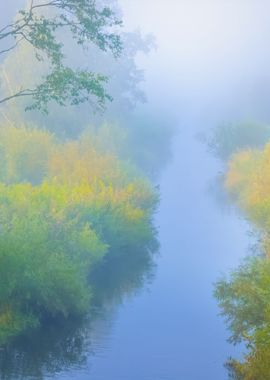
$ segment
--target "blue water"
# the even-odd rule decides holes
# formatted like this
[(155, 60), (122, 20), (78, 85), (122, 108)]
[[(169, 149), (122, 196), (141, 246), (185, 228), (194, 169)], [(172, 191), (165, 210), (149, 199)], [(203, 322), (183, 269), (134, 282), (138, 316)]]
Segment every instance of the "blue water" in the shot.
[(220, 168), (211, 156), (205, 151), (205, 147), (195, 140), (190, 128), (182, 130), (174, 141), (172, 161), (160, 179), (161, 202), (156, 218), (156, 223), (159, 229), (160, 254), (156, 255), (154, 269), (146, 269), (151, 275), (140, 276), (140, 281), (119, 288), (119, 295), (108, 299), (92, 321), (81, 327), (59, 326), (59, 331), (46, 329), (43, 335), (21, 341), (19, 346), (10, 348), (6, 356), (1, 358), (0, 379), (115, 380), (227, 380), (227, 374), (223, 364), (229, 356), (240, 356), (241, 350), (226, 343), (228, 333), (222, 320), (218, 315), (217, 305), (212, 295), (214, 282), (220, 274), (237, 265), (241, 257), (245, 255), (248, 245), (247, 226), (231, 208), (221, 206), (209, 192), (209, 188)]
[(223, 364), (229, 356), (239, 355), (240, 351), (225, 343), (228, 336), (223, 321), (217, 316), (218, 312), (216, 301), (212, 298), (213, 283), (221, 273), (236, 265), (241, 257), (245, 255), (248, 243), (246, 232), (248, 226), (232, 211), (224, 211), (208, 194), (209, 183), (217, 173), (218, 167), (211, 157), (204, 151), (204, 147), (195, 141), (193, 135), (187, 131), (179, 135), (174, 144), (174, 160), (164, 174), (161, 181), (161, 204), (156, 220), (160, 230), (161, 254), (157, 261), (157, 271), (153, 283), (136, 296), (126, 301), (119, 307), (111, 327), (97, 344), (96, 356), (89, 355), (88, 361), (89, 365), (86, 371), (67, 374), (66, 378), (101, 380), (109, 379), (130, 380), (227, 380), (227, 374)]

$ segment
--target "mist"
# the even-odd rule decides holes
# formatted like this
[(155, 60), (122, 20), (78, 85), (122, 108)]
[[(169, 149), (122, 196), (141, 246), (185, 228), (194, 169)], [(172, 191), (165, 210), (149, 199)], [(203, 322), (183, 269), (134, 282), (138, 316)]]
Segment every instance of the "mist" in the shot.
[(197, 119), (196, 124), (206, 127), (223, 121), (245, 119), (249, 120), (268, 121), (269, 73), (269, 27), (267, 16), (269, 9), (268, 1), (255, 2), (251, 1), (161, 1), (133, 2), (125, 1), (121, 2), (128, 28), (140, 27), (144, 31), (155, 34), (158, 49), (149, 56), (139, 61), (146, 71), (147, 79), (145, 85), (150, 101), (170, 107), (170, 112), (176, 112), (182, 120), (188, 117)]
[[(72, 0), (49, 2), (52, 10), (42, 1), (13, 0), (7, 4), (0, 4), (0, 24), (7, 29), (0, 30), (0, 286), (0, 378), (7, 379), (144, 380), (187, 380), (268, 379), (270, 367), (261, 365), (269, 359), (268, 317), (269, 303), (268, 289), (270, 204), (269, 200), (270, 82), (270, 30), (268, 1), (234, 0), (80, 0), (80, 6)], [(18, 23), (26, 35), (16, 31)], [(26, 13), (16, 13), (23, 7)]]

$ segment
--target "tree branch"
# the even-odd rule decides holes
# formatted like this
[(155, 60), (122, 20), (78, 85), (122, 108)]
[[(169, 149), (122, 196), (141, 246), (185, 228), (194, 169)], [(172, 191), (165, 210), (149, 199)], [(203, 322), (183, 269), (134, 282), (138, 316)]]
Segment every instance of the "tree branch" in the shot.
[(35, 94), (35, 90), (28, 89), (24, 89), (16, 93), (4, 98), (0, 99), (0, 104), (4, 103), (11, 100), (19, 97), (32, 96)]
[(21, 37), (16, 43), (9, 48), (5, 49), (0, 51), (0, 55), (8, 52), (12, 50), (17, 47), (20, 42), (25, 38), (23, 37)]
[[(25, 41), (29, 43), (36, 53), (36, 57), (39, 61), (41, 56), (45, 56), (51, 71), (36, 88), (22, 90), (0, 99), (0, 104), (16, 98), (32, 96), (34, 103), (28, 109), (39, 109), (47, 111), (47, 106), (51, 100), (61, 105), (69, 104), (76, 105), (89, 100), (91, 96), (96, 97), (98, 104), (103, 106), (106, 100), (110, 100), (110, 96), (106, 93), (104, 85), (107, 80), (104, 76), (87, 71), (89, 70), (79, 71), (63, 66), (64, 57), (63, 48), (63, 43), (59, 40), (57, 31), (64, 28), (68, 28), (79, 46), (84, 47), (88, 44), (93, 43), (103, 51), (111, 51), (115, 57), (119, 56), (122, 49), (120, 37), (116, 32), (110, 32), (110, 28), (119, 26), (121, 23), (107, 6), (100, 10), (94, 0), (45, 0), (39, 4), (34, 0), (30, 0), (28, 8), (19, 12), (18, 19), (0, 30), (0, 42), (5, 39), (13, 38), (13, 42), (9, 42), (8, 47), (0, 50), (0, 56), (16, 48), (21, 41)], [(37, 9), (54, 7), (56, 11), (48, 16)]]

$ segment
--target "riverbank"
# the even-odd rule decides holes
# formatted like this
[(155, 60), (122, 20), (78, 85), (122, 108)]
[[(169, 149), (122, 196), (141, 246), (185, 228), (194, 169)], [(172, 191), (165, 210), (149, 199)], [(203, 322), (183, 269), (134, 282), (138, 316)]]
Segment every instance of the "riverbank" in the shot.
[(269, 255), (270, 241), (269, 237), (270, 219), (270, 147), (267, 143), (262, 150), (248, 148), (233, 155), (228, 164), (225, 186), (238, 207), (253, 227), (257, 245), (256, 251), (252, 253), (233, 271), (228, 276), (221, 279), (216, 285), (215, 294), (231, 332), (231, 342), (236, 343), (242, 342), (246, 345), (247, 353), (242, 361), (230, 360), (228, 364), (233, 376), (242, 380), (266, 380), (270, 378), (270, 342), (269, 338), (270, 324), (269, 314), (270, 296), (269, 290), (270, 280), (270, 264)]
[(98, 152), (91, 143), (91, 137), (65, 142), (57, 141), (52, 134), (32, 128), (8, 128), (0, 130), (1, 137), (0, 150), (2, 161), (0, 178), (1, 220), (0, 247), (0, 276), (1, 280), (0, 305), (0, 343), (30, 328), (35, 328), (48, 318), (68, 318), (82, 315), (88, 311), (94, 294), (89, 284), (88, 279), (108, 256), (123, 257), (139, 250), (151, 251), (155, 237), (155, 230), (152, 220), (158, 201), (158, 195), (149, 181), (133, 167), (123, 162), (113, 154)]

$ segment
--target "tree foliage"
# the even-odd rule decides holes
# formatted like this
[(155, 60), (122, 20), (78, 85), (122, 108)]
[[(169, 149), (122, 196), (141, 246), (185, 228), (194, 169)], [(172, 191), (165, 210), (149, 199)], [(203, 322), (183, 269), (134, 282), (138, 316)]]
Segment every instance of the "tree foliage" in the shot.
[(218, 158), (225, 161), (229, 159), (234, 154), (243, 150), (250, 149), (258, 149), (263, 147), (270, 139), (270, 126), (266, 124), (263, 124), (247, 122), (246, 123), (226, 124), (216, 127), (212, 132), (210, 138), (207, 139), (207, 144), (211, 152)]
[(36, 61), (45, 61), (50, 71), (40, 79), (40, 83), (33, 88), (23, 87), (9, 95), (0, 99), (0, 104), (19, 97), (31, 97), (32, 103), (28, 109), (36, 109), (47, 112), (49, 103), (53, 101), (60, 105), (76, 105), (89, 100), (93, 102), (97, 101), (98, 108), (104, 107), (106, 100), (111, 99), (110, 95), (106, 93), (105, 86), (108, 78), (100, 73), (95, 73), (88, 70), (74, 69), (66, 65), (64, 50), (64, 44), (60, 38), (63, 33), (71, 34), (73, 40), (82, 48), (87, 48), (89, 44), (93, 44), (103, 51), (111, 51), (115, 57), (119, 56), (121, 49), (120, 37), (116, 29), (122, 23), (109, 7), (99, 7), (94, 0), (54, 0), (48, 1), (30, 0), (25, 9), (20, 11), (14, 21), (0, 29), (0, 43), (7, 42), (11, 45), (0, 50), (0, 55), (8, 53), (23, 43), (29, 44), (34, 51)]
[(1, 130), (1, 150), (2, 170), (0, 178), (0, 339), (16, 334), (27, 327), (39, 324), (46, 315), (51, 317), (60, 316), (64, 317), (85, 312), (89, 306), (91, 292), (87, 279), (92, 270), (98, 266), (106, 256), (121, 258), (134, 250), (151, 249), (155, 233), (152, 223), (152, 216), (158, 199), (149, 182), (137, 177), (136, 172), (110, 154), (99, 154), (85, 139), (60, 143), (50, 133), (26, 128), (8, 128)]
[(270, 145), (268, 144), (261, 150), (247, 150), (234, 154), (229, 162), (226, 180), (226, 186), (244, 214), (255, 227), (260, 239), (260, 254), (249, 258), (227, 278), (223, 278), (216, 284), (215, 295), (218, 300), (223, 314), (232, 333), (231, 340), (235, 343), (242, 341), (247, 345), (247, 353), (242, 361), (231, 360), (228, 365), (237, 380), (270, 380), (270, 249)]
[(235, 375), (235, 378), (241, 380), (266, 380), (270, 379), (270, 296), (270, 263), (269, 258), (255, 257), (249, 259), (236, 270), (232, 272), (229, 279), (225, 278), (219, 281), (216, 285), (215, 295), (219, 301), (222, 312), (226, 319), (229, 327), (232, 333), (231, 340), (235, 343), (242, 341), (246, 343), (247, 351), (243, 361), (239, 362), (235, 360), (231, 360), (228, 364)]
[[(133, 117), (132, 110), (137, 101), (145, 100), (139, 86), (144, 77), (134, 61), (138, 51), (148, 52), (153, 44), (151, 38), (143, 38), (140, 33), (118, 33), (121, 22), (111, 8), (116, 2), (96, 1), (84, 0), (53, 0), (46, 3), (38, 0), (29, 3), (25, 11), (20, 12), (14, 22), (1, 30), (3, 41), (14, 43), (1, 54), (5, 56), (1, 66), (2, 101), (0, 127), (0, 280), (2, 287), (0, 293), (0, 342), (30, 327), (38, 325), (48, 318), (66, 318), (73, 315), (82, 315), (91, 304), (92, 296), (98, 290), (88, 282), (111, 258), (120, 263), (130, 255), (145, 254), (156, 248), (155, 233), (152, 220), (158, 198), (152, 185), (137, 168), (136, 164), (150, 172), (160, 164), (167, 152), (163, 147), (168, 134), (151, 119)], [(104, 115), (94, 115), (88, 101), (95, 107), (103, 108), (107, 100), (111, 99), (111, 93), (116, 100)], [(106, 87), (108, 77), (113, 78)], [(25, 113), (25, 109), (33, 111)]]
[[(169, 119), (168, 114), (162, 116), (154, 110), (142, 104), (147, 101), (142, 86), (144, 79), (144, 71), (139, 67), (137, 59), (138, 55), (152, 53), (156, 44), (152, 35), (144, 35), (139, 31), (126, 32), (123, 28), (119, 34), (121, 42), (121, 54), (116, 60), (113, 51), (103, 51), (91, 42), (86, 49), (82, 49), (74, 42), (70, 33), (61, 34), (61, 40), (64, 46), (65, 54), (65, 61), (73, 71), (87, 67), (90, 73), (100, 73), (109, 79), (106, 84), (106, 92), (99, 93), (102, 98), (108, 94), (114, 100), (107, 102), (104, 112), (93, 112), (93, 107), (89, 106), (89, 102), (85, 102), (71, 106), (67, 100), (65, 109), (55, 102), (48, 102), (48, 115), (31, 108), (32, 103), (28, 97), (12, 100), (0, 108), (0, 122), (14, 126), (34, 124), (36, 127), (45, 128), (62, 137), (76, 138), (86, 129), (95, 129), (95, 134), (99, 136), (99, 142), (103, 138), (103, 149), (110, 149), (111, 145), (110, 139), (115, 142), (117, 136), (117, 154), (124, 160), (132, 161), (151, 177), (157, 176), (162, 167), (166, 165), (170, 157), (170, 142), (173, 132), (173, 121)], [(23, 43), (7, 54), (0, 67), (0, 80), (2, 84), (1, 90), (2, 96), (8, 96), (23, 86), (30, 88), (36, 87), (40, 84), (37, 78), (46, 76), (50, 73), (45, 61), (37, 61), (31, 45)], [(116, 1), (97, 0), (96, 5), (101, 8), (108, 4), (114, 11), (116, 15), (121, 14)], [(42, 91), (46, 98), (47, 89), (42, 87)], [(24, 112), (26, 108), (32, 112)]]

